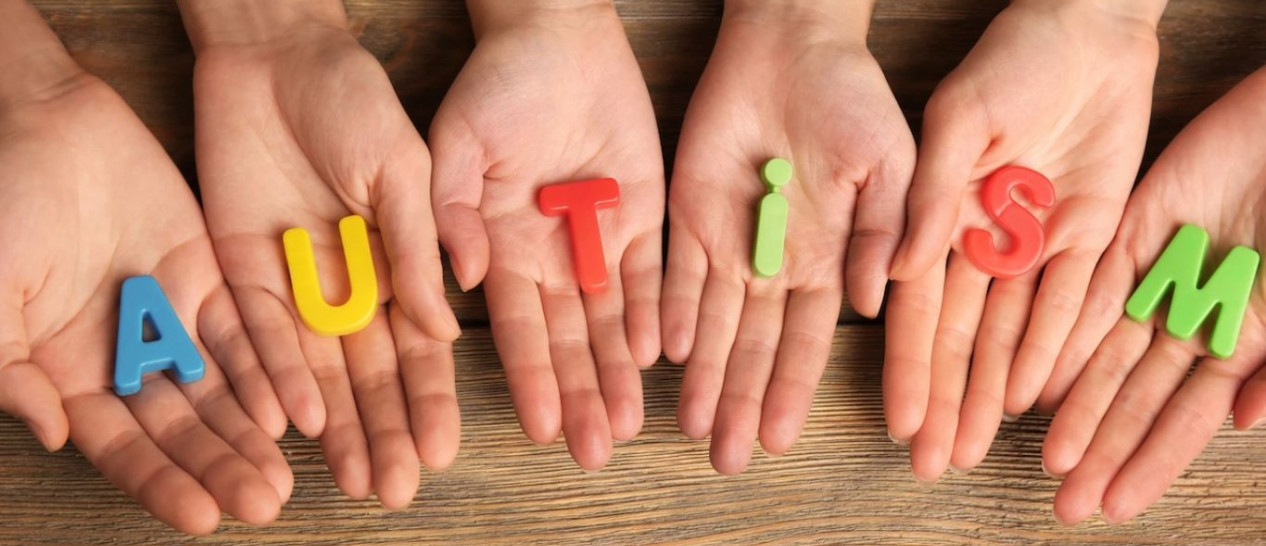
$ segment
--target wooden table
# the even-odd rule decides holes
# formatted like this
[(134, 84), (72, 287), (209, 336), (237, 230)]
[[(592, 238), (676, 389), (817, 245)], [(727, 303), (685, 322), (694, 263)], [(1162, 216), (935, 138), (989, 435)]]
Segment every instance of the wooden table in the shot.
[[(166, 529), (103, 479), (73, 448), (46, 455), (17, 420), (0, 416), (0, 542), (66, 544), (83, 542), (272, 544), (329, 541), (380, 543), (429, 541), (528, 542), (805, 541), (883, 543), (963, 542), (1148, 543), (1240, 543), (1266, 540), (1266, 492), (1258, 484), (1263, 470), (1254, 457), (1266, 454), (1266, 434), (1224, 431), (1160, 502), (1133, 523), (1111, 528), (1097, 520), (1073, 527), (1060, 526), (1050, 514), (1056, 482), (1040, 472), (1040, 445), (1048, 420), (1031, 415), (1003, 427), (985, 464), (968, 475), (949, 475), (936, 486), (920, 486), (912, 479), (906, 450), (887, 440), (881, 408), (882, 325), (845, 315), (838, 329), (832, 357), (804, 435), (791, 454), (778, 458), (757, 455), (749, 471), (738, 477), (719, 477), (708, 465), (706, 443), (684, 439), (673, 422), (682, 368), (664, 363), (645, 373), (646, 427), (638, 439), (618, 446), (607, 470), (586, 475), (571, 462), (562, 444), (535, 448), (519, 430), (490, 338), (481, 294), (451, 293), (467, 335), (457, 343), (458, 387), (464, 420), (462, 453), (450, 472), (425, 475), (417, 501), (407, 510), (387, 513), (374, 502), (353, 502), (336, 491), (316, 443), (291, 432), (281, 442), (297, 478), (293, 498), (276, 524), (256, 529), (228, 520), (214, 536), (194, 541)], [(165, 0), (43, 0), (35, 2), (83, 65), (115, 86), (160, 138), (187, 176), (194, 175), (191, 82), (193, 56), (172, 2)], [(1259, 0), (1174, 0), (1162, 25), (1162, 56), (1148, 156), (1149, 162), (1185, 123), (1245, 75), (1266, 62), (1266, 3)], [(348, 0), (348, 10), (367, 47), (382, 59), (411, 115), (423, 130), (474, 43), (461, 0)], [(921, 108), (935, 84), (960, 60), (1005, 1), (995, 0), (880, 0), (870, 41), (911, 121), (918, 126)], [(719, 21), (721, 0), (622, 0), (619, 7), (653, 95), (669, 160), (691, 91), (707, 59)]]

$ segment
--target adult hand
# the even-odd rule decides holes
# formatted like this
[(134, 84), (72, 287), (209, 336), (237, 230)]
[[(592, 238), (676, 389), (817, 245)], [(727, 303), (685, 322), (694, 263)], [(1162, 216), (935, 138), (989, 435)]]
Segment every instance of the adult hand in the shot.
[[(876, 316), (881, 304), (889, 267), (904, 225), (905, 195), (914, 166), (915, 146), (908, 125), (880, 69), (864, 45), (870, 17), (870, 3), (802, 8), (776, 3), (730, 1), (711, 60), (693, 98), (683, 128), (669, 200), (670, 238), (663, 307), (664, 347), (669, 360), (687, 363), (677, 419), (681, 428), (692, 439), (712, 435), (711, 462), (719, 472), (738, 473), (747, 467), (756, 438), (769, 453), (786, 453), (799, 436), (830, 352), (846, 282), (852, 303), (863, 315)], [(753, 237), (758, 205), (767, 190), (757, 173), (762, 163), (773, 156), (787, 158), (795, 168), (795, 180), (780, 189), (790, 205), (783, 265), (778, 275), (763, 279), (753, 273)]]
[[(400, 104), (380, 63), (348, 33), (341, 1), (268, 1), (183, 0), (179, 3), (197, 55), (194, 86), (199, 177), (215, 249), (251, 337), (291, 419), (304, 435), (318, 437), (337, 486), (354, 499), (374, 493), (389, 508), (405, 507), (415, 495), (419, 480), (418, 460), (431, 469), (443, 469), (453, 462), (461, 436), (451, 346), (460, 329), (444, 298), (440, 259), (429, 201), (430, 164), (428, 150)], [(371, 226), (371, 247), (377, 263), (381, 309), (366, 329), (341, 338), (319, 336), (298, 320), (281, 246), (281, 234), (288, 228), (301, 227), (311, 231), (325, 295), (349, 294), (346, 268), (336, 226), (348, 214), (362, 215)]]
[[(644, 422), (639, 366), (650, 366), (660, 354), (659, 315), (664, 179), (658, 134), (648, 92), (613, 6), (606, 0), (532, 1), (470, 0), (469, 5), (478, 44), (441, 106), (430, 131), (436, 159), (433, 198), (441, 242), (449, 253), (458, 282), (467, 290), (483, 281), (495, 340), (521, 426), (532, 441), (546, 445), (564, 431), (571, 456), (586, 470), (604, 467), (612, 452), (612, 439), (631, 440)], [(604, 292), (581, 294), (574, 269), (566, 220), (544, 216), (538, 208), (538, 192), (549, 184), (604, 177), (617, 179), (620, 193), (619, 207), (598, 212), (608, 283)]]
[[(1164, 1), (1146, 0), (1119, 5), (1041, 0), (1017, 0), (997, 17), (963, 63), (942, 82), (926, 106), (918, 165), (909, 197), (909, 228), (892, 273), (900, 281), (892, 290), (887, 321), (887, 345), (884, 378), (885, 412), (891, 437), (900, 442), (910, 441), (913, 472), (920, 481), (936, 481), (947, 466), (968, 470), (982, 462), (1004, 415), (1013, 419), (1033, 405), (1057, 367), (1053, 382), (1065, 388), (1069, 354), (1056, 361), (1078, 315), (1095, 265), (1112, 238), (1137, 173), (1145, 144), (1158, 51), (1155, 29)], [(1052, 207), (1034, 212), (1045, 230), (1045, 248), (1031, 272), (1006, 280), (993, 280), (970, 263), (960, 251), (963, 230), (993, 225), (980, 203), (980, 180), (1006, 165), (1028, 166), (1052, 181), (1057, 199)], [(1046, 401), (1058, 398), (1058, 386), (1042, 395)]]
[[(162, 521), (183, 532), (201, 534), (215, 530), (222, 511), (255, 525), (275, 520), (292, 487), (294, 477), (270, 435), (281, 436), (286, 420), (249, 342), (217, 262), (198, 206), (182, 177), (153, 136), (109, 87), (77, 67), (35, 10), (20, 1), (0, 4), (0, 66), (5, 74), (0, 87), (0, 408), (24, 420), (45, 448), (56, 451), (69, 439), (103, 475)], [(112, 390), (120, 287), (125, 278), (150, 274), (158, 280), (206, 363), (204, 379), (180, 385), (163, 374), (148, 374), (140, 393), (120, 398)]]
[[(1080, 522), (1101, 506), (1104, 519), (1115, 524), (1133, 518), (1161, 496), (1169, 485), (1202, 450), (1234, 408), (1235, 427), (1245, 429), (1257, 423), (1266, 411), (1266, 282), (1259, 269), (1235, 352), (1226, 359), (1212, 357), (1206, 349), (1204, 335), (1183, 342), (1165, 332), (1163, 313), (1143, 323), (1122, 316), (1124, 304), (1182, 224), (1194, 224), (1208, 231), (1213, 254), (1206, 257), (1206, 277), (1236, 244), (1261, 251), (1266, 248), (1266, 152), (1266, 69), (1253, 75), (1194, 120), (1162, 154), (1130, 199), (1120, 230), (1097, 269), (1088, 299), (1099, 302), (1086, 308), (1079, 320), (1069, 350), (1079, 354), (1093, 354), (1053, 421), (1042, 451), (1046, 470), (1056, 475), (1068, 475), (1055, 496), (1055, 514), (1062, 522)], [(1223, 304), (1214, 313), (1232, 312)]]

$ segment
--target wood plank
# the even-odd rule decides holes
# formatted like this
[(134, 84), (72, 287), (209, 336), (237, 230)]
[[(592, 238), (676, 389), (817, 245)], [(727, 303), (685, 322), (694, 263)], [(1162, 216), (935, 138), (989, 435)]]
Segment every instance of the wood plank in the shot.
[[(388, 513), (371, 502), (349, 501), (334, 488), (316, 444), (290, 433), (281, 444), (296, 473), (295, 493), (279, 521), (263, 529), (227, 522), (216, 535), (197, 542), (211, 544), (275, 544), (342, 539), (365, 545), (423, 541), (515, 542), (661, 542), (691, 540), (743, 543), (791, 539), (869, 543), (950, 542), (954, 543), (1031, 542), (1231, 543), (1258, 540), (1265, 525), (1266, 491), (1261, 486), (1257, 461), (1266, 433), (1222, 433), (1161, 502), (1134, 523), (1111, 528), (1098, 521), (1074, 527), (1060, 526), (1049, 513), (1055, 482), (1040, 471), (1040, 447), (1047, 420), (1033, 415), (1005, 425), (985, 465), (969, 474), (950, 475), (934, 487), (918, 486), (911, 477), (905, 449), (887, 440), (880, 403), (880, 327), (844, 326), (837, 332), (831, 360), (803, 438), (791, 453), (778, 459), (757, 454), (749, 471), (733, 479), (716, 475), (707, 463), (707, 443), (687, 440), (676, 429), (673, 416), (682, 368), (663, 363), (645, 373), (647, 426), (638, 439), (618, 446), (608, 469), (587, 475), (571, 462), (563, 444), (535, 447), (519, 431), (487, 330), (470, 330), (458, 344), (459, 391), (465, 423), (463, 449), (455, 466), (444, 474), (424, 474), (420, 497), (409, 510)], [(182, 541), (104, 481), (74, 449), (46, 455), (14, 419), (0, 419), (0, 542), (87, 543), (106, 536), (116, 545)]]
[[(639, 439), (619, 446), (609, 468), (593, 475), (577, 470), (562, 445), (533, 447), (518, 429), (488, 332), (481, 291), (461, 295), (451, 284), (449, 297), (467, 329), (458, 346), (458, 385), (465, 422), (463, 452), (450, 472), (424, 475), (421, 495), (411, 510), (389, 513), (368, 502), (349, 501), (333, 487), (317, 445), (291, 432), (281, 444), (296, 472), (295, 496), (277, 524), (261, 529), (228, 522), (217, 535), (196, 542), (227, 544), (279, 544), (343, 540), (356, 543), (447, 542), (638, 542), (697, 541), (744, 543), (777, 540), (878, 543), (944, 542), (959, 543), (1244, 543), (1261, 541), (1266, 501), (1255, 462), (1266, 433), (1223, 432), (1156, 506), (1134, 523), (1111, 528), (1098, 521), (1074, 527), (1059, 526), (1049, 514), (1055, 483), (1040, 472), (1040, 446), (1048, 421), (1034, 415), (1004, 426), (985, 465), (970, 474), (949, 476), (935, 487), (918, 486), (910, 476), (906, 450), (889, 442), (884, 434), (880, 390), (882, 328), (847, 313), (803, 440), (791, 454), (777, 459), (758, 455), (747, 473), (734, 479), (715, 475), (707, 464), (707, 443), (688, 441), (675, 429), (674, 414), (681, 368), (664, 364), (645, 372), (647, 425)], [(195, 182), (191, 80), (194, 59), (173, 4), (168, 0), (39, 0), (35, 2), (83, 65), (115, 86), (154, 131), (185, 174)], [(46, 455), (16, 419), (0, 419), (0, 544), (179, 543), (187, 539), (162, 527), (103, 479), (72, 449)], [(1147, 162), (1198, 112), (1266, 60), (1266, 3), (1259, 0), (1173, 0), (1161, 28), (1162, 55)], [(348, 10), (364, 44), (383, 61), (410, 115), (423, 130), (474, 44), (461, 0), (347, 0)], [(972, 45), (1005, 0), (879, 0), (869, 43), (916, 129), (929, 93)], [(670, 168), (681, 120), (720, 23), (721, 0), (617, 0), (617, 4), (650, 87)]]

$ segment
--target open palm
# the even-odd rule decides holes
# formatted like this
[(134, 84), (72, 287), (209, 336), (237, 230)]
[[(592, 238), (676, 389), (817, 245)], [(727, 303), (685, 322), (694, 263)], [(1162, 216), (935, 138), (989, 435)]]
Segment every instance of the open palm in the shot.
[[(847, 279), (851, 299), (860, 312), (874, 317), (880, 306), (889, 266), (904, 224), (904, 204), (915, 156), (913, 137), (880, 69), (862, 43), (799, 41), (772, 32), (761, 22), (734, 17), (725, 21), (710, 63), (695, 93), (684, 126), (670, 193), (670, 241), (663, 307), (664, 347), (669, 360), (687, 363), (678, 416), (681, 429), (693, 439), (712, 435), (712, 466), (724, 473), (737, 473), (747, 466), (756, 437), (769, 453), (786, 452), (799, 436), (829, 353)], [(770, 279), (756, 277), (751, 266), (757, 205), (767, 191), (757, 172), (762, 163), (772, 157), (788, 158), (796, 170), (794, 180), (780, 190), (790, 205), (782, 270)]]
[[(164, 522), (183, 532), (208, 533), (216, 528), (222, 510), (257, 525), (273, 520), (290, 494), (293, 478), (284, 458), (268, 435), (281, 436), (286, 419), (252, 349), (215, 258), (198, 205), (174, 164), (124, 102), (103, 83), (81, 72), (46, 90), (41, 96), (0, 106), (0, 287), (0, 408), (24, 419), (47, 449), (59, 449), (68, 438), (109, 479)], [(205, 378), (182, 385), (162, 374), (147, 375), (140, 393), (121, 398), (111, 390), (120, 287), (125, 278), (152, 274), (163, 288), (206, 363)]]
[[(639, 366), (651, 365), (659, 355), (659, 305), (664, 187), (661, 150), (649, 95), (614, 9), (606, 5), (600, 14), (574, 20), (531, 21), (479, 33), (477, 47), (442, 104), (430, 131), (435, 154), (434, 203), (441, 241), (450, 255), (457, 279), (465, 289), (483, 282), (494, 334), (521, 426), (532, 441), (548, 444), (564, 431), (570, 453), (583, 469), (601, 468), (611, 456), (613, 438), (627, 441), (639, 432), (643, 419)], [(609, 283), (603, 292), (582, 295), (574, 269), (566, 220), (544, 216), (537, 208), (537, 195), (545, 185), (604, 177), (619, 181), (619, 207), (598, 212)]]
[(1065, 522), (1081, 521), (1102, 505), (1104, 518), (1113, 523), (1131, 519), (1157, 499), (1206, 445), (1234, 408), (1235, 425), (1242, 429), (1253, 425), (1266, 413), (1266, 283), (1259, 272), (1235, 352), (1225, 360), (1208, 355), (1203, 334), (1184, 342), (1165, 333), (1163, 312), (1142, 324), (1123, 316), (1124, 303), (1182, 224), (1193, 224), (1207, 230), (1212, 251), (1206, 258), (1205, 279), (1233, 246), (1266, 249), (1266, 130), (1266, 71), (1259, 71), (1199, 116), (1165, 150), (1131, 198), (1119, 232), (1096, 271), (1089, 299), (1098, 302), (1081, 313), (1070, 351), (1083, 356), (1085, 367), (1052, 423), (1044, 448), (1044, 464), (1051, 473), (1067, 476), (1056, 495), (1055, 515)]
[[(1051, 376), (1060, 349), (1074, 324), (1097, 260), (1111, 240), (1137, 173), (1145, 141), (1157, 55), (1155, 31), (1146, 23), (1071, 4), (1017, 3), (1000, 14), (965, 60), (936, 90), (925, 110), (922, 146), (909, 204), (910, 228), (893, 270), (901, 281), (893, 289), (887, 321), (888, 340), (884, 381), (885, 409), (891, 436), (900, 441), (910, 440), (915, 477), (934, 482), (949, 465), (966, 470), (982, 461), (1004, 415), (1017, 416), (1032, 406)], [(980, 203), (980, 180), (1007, 164), (1038, 170), (1054, 183), (1055, 206), (1034, 212), (1045, 228), (1045, 246), (1035, 268), (1013, 279), (993, 280), (967, 260), (960, 247), (964, 230), (992, 226)], [(1052, 381), (1066, 381), (1060, 371)], [(999, 231), (994, 240), (1007, 244)]]
[[(418, 459), (431, 468), (447, 468), (457, 452), (460, 421), (455, 395), (451, 342), (459, 333), (456, 321), (444, 298), (439, 252), (429, 205), (429, 154), (398, 100), (382, 66), (342, 28), (308, 25), (278, 40), (258, 44), (212, 45), (199, 50), (195, 78), (199, 172), (214, 246), (251, 336), (292, 420), (303, 434), (319, 437), (337, 486), (355, 499), (375, 491), (385, 507), (402, 507), (413, 498), (419, 483)], [(298, 321), (280, 237), (287, 228), (301, 227), (312, 233), (326, 301), (341, 303), (350, 291), (337, 228), (340, 219), (350, 214), (362, 215), (371, 226), (371, 247), (377, 263), (381, 309), (366, 329), (342, 338), (322, 337)]]

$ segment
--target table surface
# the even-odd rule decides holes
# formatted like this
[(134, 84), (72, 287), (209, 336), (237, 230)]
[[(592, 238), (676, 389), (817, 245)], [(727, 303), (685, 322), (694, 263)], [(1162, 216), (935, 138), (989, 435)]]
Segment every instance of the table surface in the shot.
[[(646, 425), (638, 439), (619, 445), (607, 469), (587, 475), (571, 462), (563, 444), (534, 447), (519, 430), (490, 337), (481, 292), (449, 291), (467, 334), (456, 344), (458, 389), (464, 422), (462, 452), (449, 472), (424, 475), (418, 498), (410, 509), (388, 513), (373, 501), (353, 502), (335, 488), (316, 443), (290, 431), (280, 443), (295, 472), (295, 493), (277, 523), (258, 529), (227, 519), (214, 536), (193, 540), (165, 528), (104, 480), (72, 446), (52, 455), (44, 452), (16, 419), (0, 416), (0, 543), (178, 543), (271, 544), (328, 541), (363, 543), (442, 542), (755, 542), (784, 541), (867, 542), (1241, 543), (1266, 540), (1266, 498), (1255, 457), (1264, 454), (1266, 434), (1223, 431), (1161, 501), (1132, 523), (1111, 528), (1098, 519), (1068, 528), (1052, 519), (1051, 502), (1057, 481), (1042, 475), (1039, 448), (1049, 420), (1033, 415), (1003, 426), (987, 460), (972, 473), (947, 475), (937, 486), (921, 486), (912, 479), (906, 449), (887, 440), (881, 408), (882, 325), (847, 313), (841, 319), (829, 364), (803, 437), (790, 454), (777, 458), (757, 454), (746, 474), (720, 477), (709, 467), (706, 442), (688, 440), (675, 428), (674, 415), (682, 368), (664, 362), (644, 373)], [(187, 177), (193, 178), (192, 54), (173, 3), (166, 0), (43, 0), (35, 2), (81, 64), (114, 85), (158, 136)], [(1259, 0), (1173, 0), (1161, 27), (1162, 51), (1148, 161), (1197, 113), (1266, 60), (1266, 3)], [(365, 45), (383, 61), (406, 107), (422, 131), (474, 44), (461, 0), (347, 0), (349, 14)], [(1005, 0), (879, 0), (869, 43), (915, 128), (932, 87), (964, 56)], [(622, 0), (617, 3), (653, 96), (669, 165), (686, 104), (709, 55), (721, 14), (721, 0)]]

